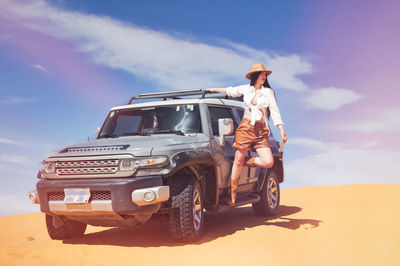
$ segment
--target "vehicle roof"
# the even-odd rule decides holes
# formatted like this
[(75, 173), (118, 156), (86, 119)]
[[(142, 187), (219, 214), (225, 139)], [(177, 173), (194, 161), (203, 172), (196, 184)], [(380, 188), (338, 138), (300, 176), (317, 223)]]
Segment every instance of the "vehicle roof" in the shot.
[(117, 110), (125, 109), (142, 107), (161, 106), (165, 105), (184, 104), (211, 104), (216, 105), (231, 106), (240, 107), (244, 108), (245, 106), (243, 102), (235, 100), (224, 99), (218, 98), (186, 98), (184, 99), (173, 99), (162, 101), (152, 101), (136, 103), (119, 106), (116, 106), (110, 109), (110, 111)]

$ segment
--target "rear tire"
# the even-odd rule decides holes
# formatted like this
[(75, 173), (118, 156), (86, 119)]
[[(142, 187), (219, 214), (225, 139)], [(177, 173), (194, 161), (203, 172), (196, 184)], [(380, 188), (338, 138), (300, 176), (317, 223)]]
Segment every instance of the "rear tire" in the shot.
[(277, 214), (279, 210), (280, 198), (280, 193), (279, 180), (276, 173), (273, 169), (267, 177), (261, 190), (259, 194), (260, 196), (260, 201), (252, 204), (253, 210), (255, 215), (259, 216), (264, 217), (272, 216)]
[(64, 217), (46, 214), (46, 225), (48, 233), (51, 239), (57, 240), (61, 240), (81, 236), (83, 235), (86, 229), (87, 225), (79, 222), (68, 219)]
[(169, 214), (170, 222), (170, 228), (173, 239), (180, 241), (191, 242), (198, 240), (202, 234), (203, 228), (203, 195), (200, 183), (195, 176), (189, 177), (185, 177), (177, 178), (171, 185), (171, 195), (172, 207)]

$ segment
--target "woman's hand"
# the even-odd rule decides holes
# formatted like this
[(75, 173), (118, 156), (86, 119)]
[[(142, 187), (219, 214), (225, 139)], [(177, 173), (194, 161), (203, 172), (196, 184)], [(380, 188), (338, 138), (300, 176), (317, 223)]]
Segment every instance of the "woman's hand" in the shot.
[(287, 137), (285, 131), (282, 130), (280, 133), (281, 133), (282, 141), (285, 143), (287, 141)]
[(279, 128), (282, 140), (284, 143), (287, 141), (287, 137), (282, 125), (277, 125), (278, 129)]

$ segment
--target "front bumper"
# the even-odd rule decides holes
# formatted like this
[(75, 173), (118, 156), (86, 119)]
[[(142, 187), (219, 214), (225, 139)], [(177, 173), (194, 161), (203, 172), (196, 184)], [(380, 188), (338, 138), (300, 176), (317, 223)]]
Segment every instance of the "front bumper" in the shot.
[[(152, 214), (157, 212), (163, 202), (169, 200), (169, 187), (162, 185), (162, 176), (149, 176), (143, 177), (109, 179), (86, 179), (52, 180), (48, 179), (40, 180), (37, 184), (37, 190), (40, 200), (40, 207), (42, 212), (54, 214), (58, 215), (95, 216), (110, 214), (129, 215), (135, 215)], [(70, 204), (64, 203), (64, 188), (89, 188), (91, 195), (88, 203)]]

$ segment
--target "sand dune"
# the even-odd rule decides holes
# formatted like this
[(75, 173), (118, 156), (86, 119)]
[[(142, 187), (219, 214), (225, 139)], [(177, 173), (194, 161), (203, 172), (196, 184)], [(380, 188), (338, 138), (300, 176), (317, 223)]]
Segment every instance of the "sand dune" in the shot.
[(400, 265), (400, 185), (347, 185), (288, 189), (282, 190), (281, 210), (278, 216), (268, 219), (254, 216), (250, 205), (228, 211), (223, 213), (207, 214), (205, 221), (205, 236), (196, 244), (184, 244), (172, 242), (168, 237), (168, 223), (161, 219), (133, 228), (112, 228), (88, 227), (85, 236), (64, 241), (51, 240), (47, 234), (44, 221), (44, 214), (32, 214), (4, 217), (0, 217), (0, 265), (159, 265), (237, 265)]

